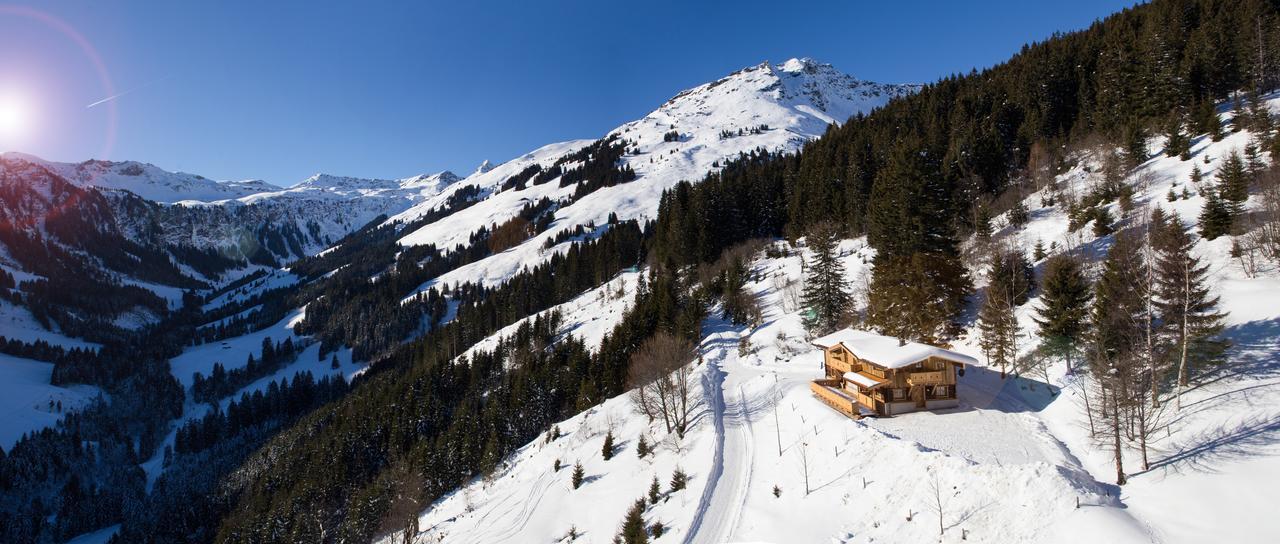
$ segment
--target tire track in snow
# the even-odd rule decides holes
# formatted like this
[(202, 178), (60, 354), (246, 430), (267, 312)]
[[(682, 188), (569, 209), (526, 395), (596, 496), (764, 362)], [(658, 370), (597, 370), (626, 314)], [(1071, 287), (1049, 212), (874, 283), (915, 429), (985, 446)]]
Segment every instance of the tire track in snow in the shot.
[[(723, 332), (715, 335), (718, 347), (710, 361), (704, 382), (712, 408), (716, 439), (712, 466), (693, 520), (683, 542), (687, 544), (720, 543), (728, 540), (740, 521), (741, 512), (746, 500), (754, 462), (754, 445), (749, 423), (748, 404), (740, 389), (737, 406), (739, 421), (725, 421), (728, 410), (725, 401), (725, 364), (736, 360), (736, 352), (725, 346), (735, 345), (733, 333)], [(733, 470), (725, 472), (726, 458), (731, 459)], [(730, 433), (728, 427), (734, 427)]]

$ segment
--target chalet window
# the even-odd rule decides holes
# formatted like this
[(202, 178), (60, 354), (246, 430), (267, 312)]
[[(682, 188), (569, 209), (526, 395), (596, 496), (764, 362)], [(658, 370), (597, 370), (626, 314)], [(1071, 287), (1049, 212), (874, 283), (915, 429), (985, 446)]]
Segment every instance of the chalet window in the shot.
[(933, 393), (935, 397), (945, 397), (948, 393), (947, 386), (943, 385), (937, 385), (933, 387)]
[(893, 399), (898, 400), (905, 398), (905, 391), (899, 388), (897, 389), (893, 389)]

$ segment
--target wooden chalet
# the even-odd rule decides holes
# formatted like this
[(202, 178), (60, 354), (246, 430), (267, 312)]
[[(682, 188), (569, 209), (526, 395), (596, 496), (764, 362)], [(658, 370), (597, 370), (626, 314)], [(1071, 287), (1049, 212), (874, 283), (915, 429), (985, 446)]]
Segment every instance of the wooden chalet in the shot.
[(833, 408), (854, 418), (866, 416), (887, 416), (916, 411), (957, 407), (957, 376), (963, 374), (964, 365), (978, 363), (973, 357), (938, 347), (916, 342), (904, 342), (896, 338), (860, 330), (844, 329), (814, 340), (812, 344), (824, 351), (823, 364), (825, 377), (811, 382), (811, 389), (818, 398)]

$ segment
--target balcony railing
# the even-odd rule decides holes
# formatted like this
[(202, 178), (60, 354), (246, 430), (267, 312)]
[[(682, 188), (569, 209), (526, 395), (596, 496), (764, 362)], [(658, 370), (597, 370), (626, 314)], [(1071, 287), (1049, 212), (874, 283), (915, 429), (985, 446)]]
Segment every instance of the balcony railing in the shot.
[(852, 396), (840, 390), (840, 380), (816, 380), (811, 383), (811, 389), (815, 395), (822, 401), (834, 409), (848, 416), (856, 418), (860, 416), (857, 404)]

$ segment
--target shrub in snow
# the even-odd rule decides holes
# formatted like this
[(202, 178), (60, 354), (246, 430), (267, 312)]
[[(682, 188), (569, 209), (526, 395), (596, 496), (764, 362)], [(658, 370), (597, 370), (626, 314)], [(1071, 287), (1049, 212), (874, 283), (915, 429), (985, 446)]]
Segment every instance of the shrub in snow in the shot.
[(642, 497), (634, 503), (628, 511), (622, 525), (619, 535), (615, 538), (615, 542), (620, 542), (624, 544), (647, 544), (649, 535), (644, 523), (643, 514), (646, 505), (645, 501)]
[(585, 471), (580, 462), (575, 464), (572, 476), (572, 485), (573, 489), (578, 489), (583, 483), (585, 475)]
[(681, 469), (677, 468), (674, 472), (670, 484), (670, 491), (673, 493), (684, 489), (687, 483), (687, 476)]

